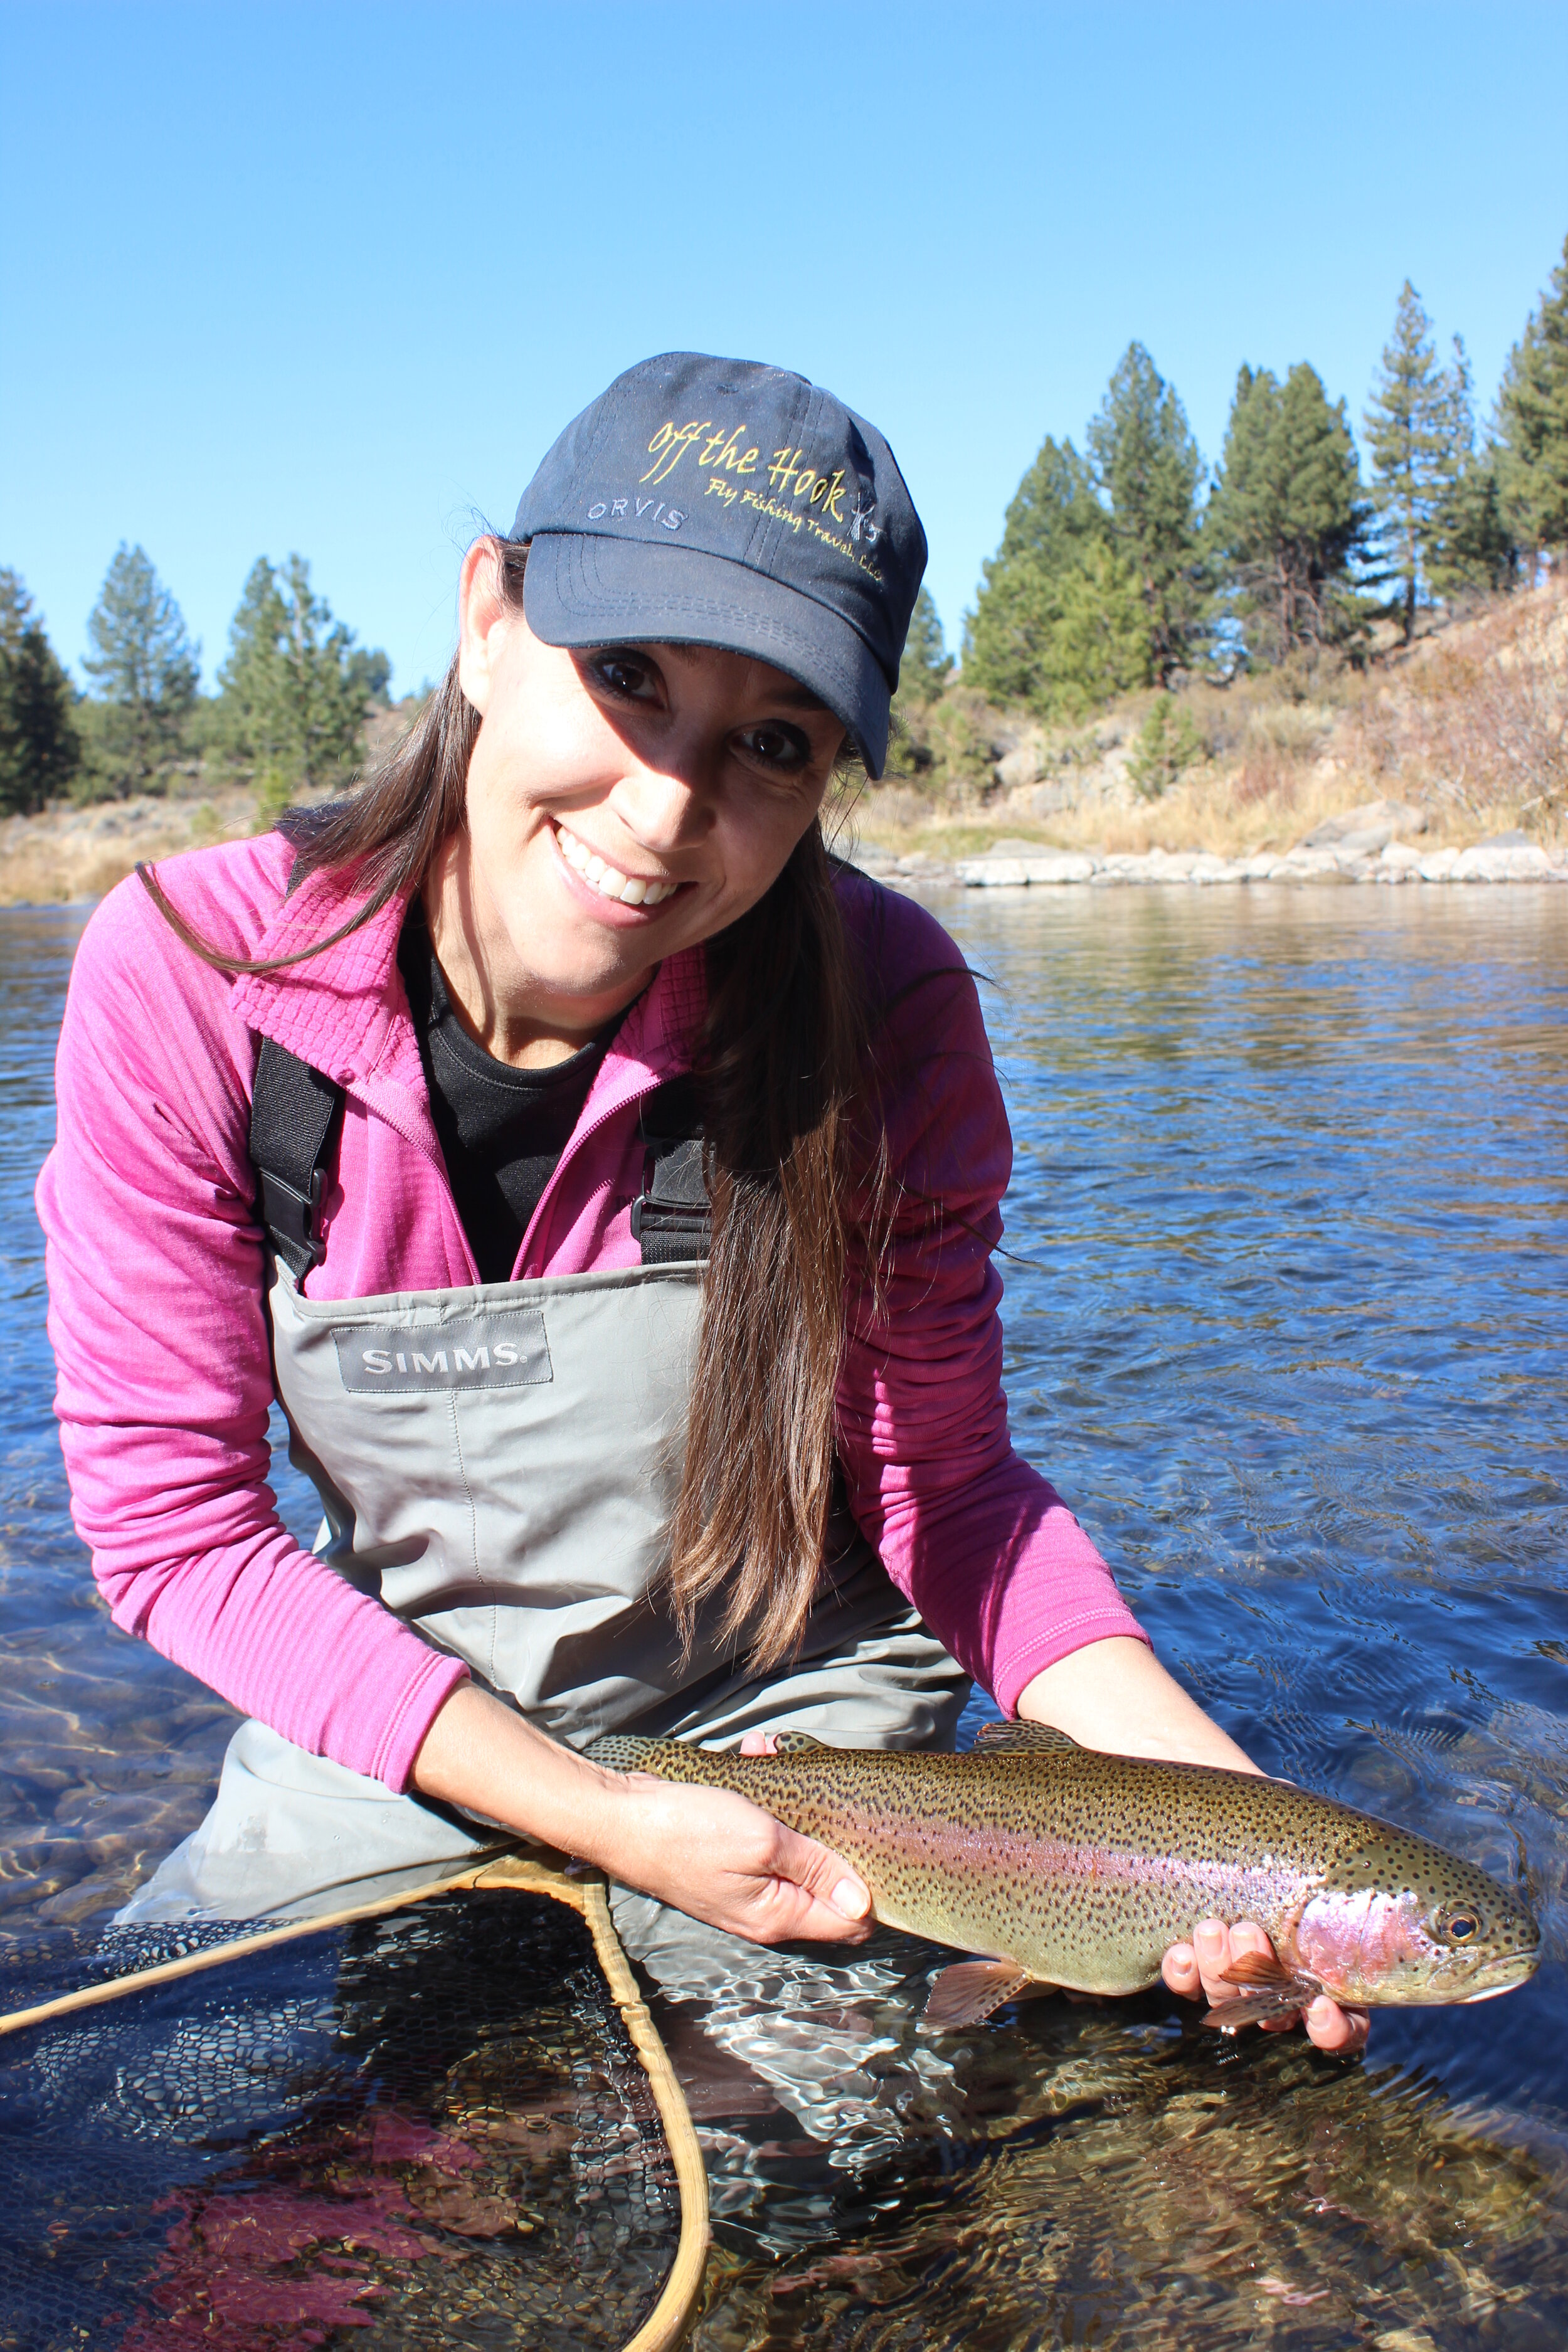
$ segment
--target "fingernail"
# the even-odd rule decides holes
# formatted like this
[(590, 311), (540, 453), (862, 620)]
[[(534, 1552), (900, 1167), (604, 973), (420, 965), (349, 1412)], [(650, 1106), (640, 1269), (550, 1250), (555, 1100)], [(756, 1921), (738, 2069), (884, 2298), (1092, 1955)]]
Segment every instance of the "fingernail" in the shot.
[(832, 1907), (846, 1918), (858, 1920), (866, 1916), (870, 1907), (869, 1897), (865, 1888), (854, 1881), (847, 1878), (839, 1883), (830, 1896)]

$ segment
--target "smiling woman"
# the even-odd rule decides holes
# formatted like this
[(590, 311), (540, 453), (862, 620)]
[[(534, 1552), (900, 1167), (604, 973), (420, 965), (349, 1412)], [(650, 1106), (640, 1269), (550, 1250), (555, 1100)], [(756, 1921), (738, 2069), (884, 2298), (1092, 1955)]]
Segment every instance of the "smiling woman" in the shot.
[[(462, 565), (458, 651), (444, 686), (391, 764), (351, 800), (256, 842), (199, 852), (112, 894), (83, 938), (59, 1054), (59, 1139), (41, 1178), (63, 1437), (78, 1522), (118, 1624), (155, 1643), (245, 1708), (209, 1819), (135, 1898), (141, 1918), (334, 1907), (522, 1836), (570, 1851), (694, 1918), (759, 1941), (864, 1937), (870, 1897), (843, 1859), (732, 1793), (607, 1770), (578, 1751), (606, 1730), (755, 1747), (789, 1727), (870, 1747), (949, 1746), (973, 1675), (1010, 1712), (1054, 1721), (1089, 1745), (1205, 1762), (1247, 1762), (1158, 1665), (1077, 1520), (1008, 1440), (994, 1266), (1011, 1149), (972, 981), (937, 924), (828, 857), (820, 813), (850, 761), (877, 774), (926, 542), (890, 450), (833, 396), (781, 370), (675, 353), (632, 369), (559, 437), (525, 493), (511, 534), (480, 539)], [(280, 1526), (266, 1475), (274, 1397), (326, 1514), (314, 1554)], [(1258, 1932), (1214, 1927), (1169, 1958), (1170, 1982), (1223, 1999), (1222, 1969)], [(1347, 2047), (1360, 2028), (1326, 2003), (1313, 2038)]]

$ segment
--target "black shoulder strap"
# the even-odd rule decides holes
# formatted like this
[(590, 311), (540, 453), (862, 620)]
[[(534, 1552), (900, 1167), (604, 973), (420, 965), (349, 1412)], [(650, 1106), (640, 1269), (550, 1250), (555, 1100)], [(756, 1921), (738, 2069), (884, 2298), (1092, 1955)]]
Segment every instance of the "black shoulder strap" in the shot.
[(344, 1099), (342, 1087), (266, 1037), (261, 1042), (256, 1068), (248, 1149), (258, 1176), (258, 1212), (275, 1251), (298, 1280), (323, 1257), (324, 1248), (319, 1231), (319, 1213), (324, 1171)]
[(675, 1081), (660, 1088), (644, 1104), (640, 1129), (647, 1153), (643, 1191), (632, 1206), (631, 1231), (639, 1244), (644, 1266), (702, 1260), (710, 1256), (712, 1223), (703, 1167), (704, 1144), (695, 1087), (688, 1081)]

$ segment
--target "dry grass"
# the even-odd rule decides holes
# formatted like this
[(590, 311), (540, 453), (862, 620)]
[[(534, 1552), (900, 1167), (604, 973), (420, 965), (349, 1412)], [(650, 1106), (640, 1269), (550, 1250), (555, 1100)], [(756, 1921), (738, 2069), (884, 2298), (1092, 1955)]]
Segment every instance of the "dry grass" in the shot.
[[(1325, 819), (1385, 797), (1421, 808), (1426, 817), (1424, 844), (1465, 843), (1521, 824), (1552, 845), (1568, 830), (1568, 580), (1490, 603), (1435, 630), (1408, 650), (1385, 648), (1362, 671), (1334, 660), (1289, 664), (1221, 686), (1194, 681), (1182, 695), (1205, 755), (1155, 798), (1138, 792), (1128, 761), (1153, 697), (1131, 696), (1078, 730), (1031, 726), (1025, 714), (990, 710), (974, 698), (913, 717), (912, 730), (926, 763), (864, 795), (854, 815), (858, 836), (876, 845), (946, 856), (971, 854), (1004, 835), (1060, 848), (1137, 852), (1158, 846), (1243, 855), (1289, 848)], [(1035, 782), (1014, 781), (1033, 753)]]
[(144, 796), (82, 808), (56, 803), (37, 817), (0, 820), (0, 906), (92, 900), (104, 895), (143, 861), (154, 861), (223, 840), (247, 837), (260, 829), (254, 790), (223, 782), (204, 794), (200, 788), (178, 798)]
[(1356, 719), (1357, 746), (1364, 770), (1406, 797), (1417, 797), (1470, 818), (1493, 819), (1497, 814), (1550, 830), (1562, 822), (1568, 797), (1568, 580), (1499, 603), (1446, 635), (1427, 641), (1365, 701)]

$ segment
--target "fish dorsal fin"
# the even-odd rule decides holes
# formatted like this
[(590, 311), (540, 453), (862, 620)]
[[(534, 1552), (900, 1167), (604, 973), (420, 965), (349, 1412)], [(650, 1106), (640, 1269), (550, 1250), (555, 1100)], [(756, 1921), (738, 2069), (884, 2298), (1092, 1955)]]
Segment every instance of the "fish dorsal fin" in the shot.
[(774, 1734), (774, 1753), (778, 1755), (816, 1751), (826, 1752), (826, 1744), (809, 1733), (799, 1729), (785, 1729)]
[(1078, 1751), (1079, 1744), (1055, 1727), (1019, 1720), (983, 1725), (976, 1738), (976, 1748), (983, 1747), (989, 1753), (1016, 1750), (1063, 1754)]

